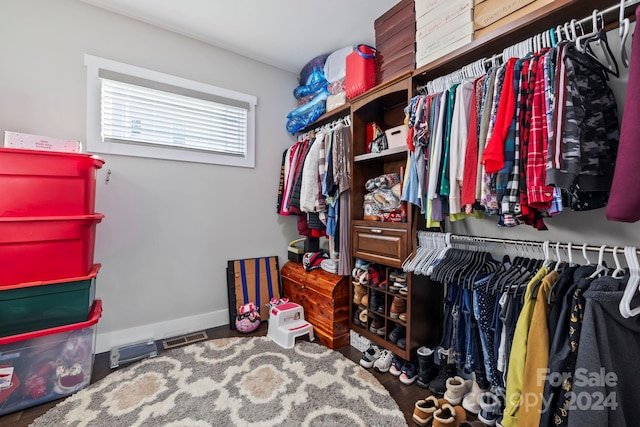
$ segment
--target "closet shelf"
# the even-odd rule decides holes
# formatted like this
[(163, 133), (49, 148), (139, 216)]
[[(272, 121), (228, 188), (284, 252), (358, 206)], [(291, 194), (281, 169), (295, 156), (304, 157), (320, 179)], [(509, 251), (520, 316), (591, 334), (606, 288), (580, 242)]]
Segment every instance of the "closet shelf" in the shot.
[(402, 147), (394, 147), (383, 151), (379, 153), (370, 153), (359, 155), (354, 156), (354, 162), (362, 162), (384, 158), (391, 160), (397, 160), (396, 157), (400, 159), (407, 156), (407, 146)]
[(377, 228), (385, 228), (392, 229), (405, 230), (409, 231), (410, 227), (410, 224), (401, 222), (372, 221), (365, 220), (361, 220), (354, 219), (352, 222), (352, 226), (357, 226)]
[(330, 111), (323, 114), (317, 119), (306, 127), (299, 132), (301, 133), (308, 132), (313, 130), (336, 119), (344, 116), (350, 113), (351, 104), (347, 101), (347, 103)]

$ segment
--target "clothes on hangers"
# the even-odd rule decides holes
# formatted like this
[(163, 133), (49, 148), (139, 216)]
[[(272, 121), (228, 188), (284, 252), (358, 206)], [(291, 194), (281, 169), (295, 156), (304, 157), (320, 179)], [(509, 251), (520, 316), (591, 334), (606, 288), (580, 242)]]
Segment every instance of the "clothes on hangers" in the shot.
[(640, 325), (636, 317), (626, 318), (622, 317), (618, 307), (624, 291), (620, 281), (607, 276), (595, 280), (583, 294), (585, 300), (580, 343), (575, 363), (586, 373), (597, 373), (603, 378), (600, 382), (576, 381), (571, 389), (574, 396), (587, 395), (598, 398), (603, 395), (602, 410), (594, 411), (572, 411), (568, 417), (567, 426), (572, 427), (591, 425), (610, 427), (636, 424), (638, 416), (637, 412), (640, 402), (640, 397), (637, 391), (637, 385), (640, 381), (640, 372), (632, 367), (637, 365), (637, 356), (640, 349)]
[[(619, 307), (630, 273), (616, 279), (599, 259), (598, 265), (571, 266), (559, 263), (551, 271), (552, 261), (520, 256), (498, 263), (491, 254), (472, 244), (450, 243), (450, 236), (420, 231), (418, 237), (420, 245), (413, 258), (402, 264), (405, 271), (413, 271), (411, 267), (427, 271), (431, 280), (443, 283), (445, 287), (443, 333), (440, 345), (449, 356), (448, 362), (464, 375), (475, 374), (476, 378), (486, 379), (491, 392), (504, 397), (505, 405), (500, 422), (502, 426), (576, 426), (591, 425), (606, 426), (630, 425), (635, 416), (631, 411), (639, 406), (640, 399), (630, 367), (636, 364), (628, 358), (640, 349), (640, 328), (636, 318), (622, 318)], [(580, 393), (591, 398), (589, 402), (576, 400)], [(599, 405), (596, 412), (592, 404)]]
[[(310, 237), (319, 237), (328, 236), (334, 239), (335, 247), (339, 247), (340, 239), (349, 236), (348, 230), (340, 233), (341, 227), (349, 227), (345, 224), (340, 226), (339, 202), (343, 193), (347, 193), (344, 199), (348, 202), (348, 192), (350, 179), (350, 122), (341, 119), (305, 134), (283, 153), (277, 208), (278, 213), (285, 216), (292, 215), (297, 216), (299, 234)], [(348, 257), (342, 257), (350, 264)]]
[[(483, 75), (469, 78), (453, 77), (442, 81), (457, 81), (439, 92), (415, 96), (405, 110), (407, 124), (413, 136), (416, 171), (416, 178), (409, 178), (420, 183), (419, 187), (410, 186), (405, 191), (418, 191), (415, 196), (403, 195), (403, 200), (417, 200), (429, 226), (436, 226), (447, 216), (453, 221), (465, 218), (461, 213), (481, 211), (489, 215), (498, 215), (498, 225), (509, 227), (526, 224), (541, 230), (547, 229), (543, 218), (560, 213), (563, 209), (582, 210), (596, 209), (606, 205), (613, 176), (619, 131), (615, 99), (609, 86), (607, 74), (595, 57), (579, 51), (573, 42), (564, 41), (551, 48), (542, 48), (521, 58), (508, 58), (504, 65), (492, 67)], [(416, 134), (426, 138), (420, 140), (419, 149), (415, 148)]]

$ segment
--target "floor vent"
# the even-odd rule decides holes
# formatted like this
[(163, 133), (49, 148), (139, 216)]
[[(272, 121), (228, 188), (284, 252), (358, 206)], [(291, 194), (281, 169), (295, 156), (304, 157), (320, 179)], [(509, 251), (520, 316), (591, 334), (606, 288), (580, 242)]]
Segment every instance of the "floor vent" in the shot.
[(174, 337), (163, 340), (163, 345), (164, 349), (169, 349), (182, 346), (188, 344), (208, 340), (208, 335), (207, 337), (206, 331), (201, 331)]

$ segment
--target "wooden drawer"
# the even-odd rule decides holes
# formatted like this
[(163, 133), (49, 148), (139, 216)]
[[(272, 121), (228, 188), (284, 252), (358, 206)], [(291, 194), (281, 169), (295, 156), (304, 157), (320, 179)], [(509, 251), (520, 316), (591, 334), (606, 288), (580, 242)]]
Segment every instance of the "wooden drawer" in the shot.
[(305, 272), (303, 266), (298, 263), (288, 262), (281, 268), (281, 275), (283, 287), (283, 294), (292, 301), (300, 304), (304, 308), (306, 320), (314, 326), (314, 332), (320, 343), (332, 349), (336, 349), (349, 345), (350, 336), (349, 332), (348, 277), (331, 274), (319, 269), (309, 272)]
[(353, 241), (355, 257), (369, 261), (395, 267), (400, 267), (402, 263), (407, 257), (408, 233), (406, 229), (370, 226), (353, 226)]

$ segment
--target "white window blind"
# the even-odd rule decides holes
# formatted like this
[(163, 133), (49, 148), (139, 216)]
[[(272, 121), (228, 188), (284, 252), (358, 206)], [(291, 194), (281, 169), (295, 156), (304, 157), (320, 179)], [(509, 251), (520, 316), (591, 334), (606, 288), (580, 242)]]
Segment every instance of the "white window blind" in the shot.
[(198, 97), (179, 94), (185, 90), (166, 91), (102, 77), (101, 129), (103, 141), (145, 144), (164, 145), (187, 149), (245, 156), (247, 149), (247, 117), (248, 109), (231, 100), (227, 103), (201, 99), (207, 94), (202, 94)]
[(87, 68), (87, 148), (89, 152), (253, 168), (255, 164), (255, 119), (257, 100), (255, 96), (107, 59), (85, 54), (85, 64)]

